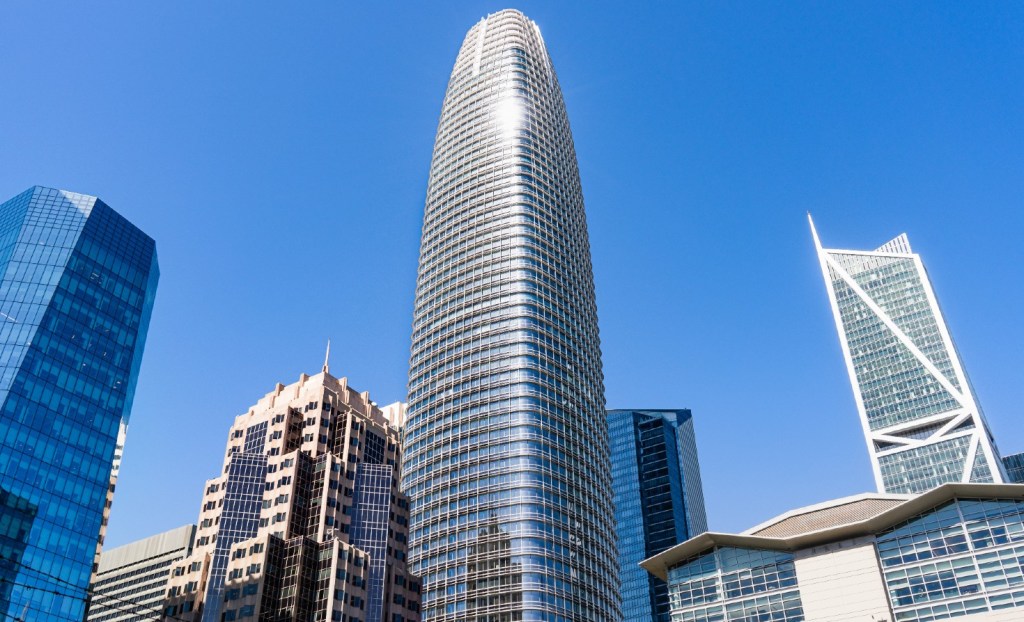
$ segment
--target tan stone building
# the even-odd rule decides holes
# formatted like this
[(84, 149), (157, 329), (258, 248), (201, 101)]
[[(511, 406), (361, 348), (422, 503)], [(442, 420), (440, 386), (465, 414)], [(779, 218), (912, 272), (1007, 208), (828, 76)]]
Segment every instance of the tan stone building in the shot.
[(230, 430), (222, 473), (205, 484), (193, 554), (172, 567), (163, 619), (196, 622), (236, 621), (419, 622), (420, 580), (407, 571), (405, 559), (408, 530), (408, 500), (398, 489), (400, 457), (400, 428), (405, 408), (400, 403), (380, 409), (366, 393), (349, 388), (347, 379), (330, 376), (326, 363), (322, 373), (313, 376), (301, 375), (298, 382), (285, 386), (280, 384), (235, 421)]
[(920, 495), (865, 494), (795, 510), (740, 534), (704, 533), (645, 561), (640, 565), (669, 584), (672, 622), (926, 622), (953, 618), (966, 622), (1007, 622), (1024, 620), (1024, 486), (1008, 484), (947, 484)]
[(86, 622), (152, 622), (160, 619), (163, 601), (167, 591), (170, 567), (179, 562), (191, 553), (196, 525), (186, 525), (102, 552), (95, 577), (90, 586), (91, 603), (86, 616)]

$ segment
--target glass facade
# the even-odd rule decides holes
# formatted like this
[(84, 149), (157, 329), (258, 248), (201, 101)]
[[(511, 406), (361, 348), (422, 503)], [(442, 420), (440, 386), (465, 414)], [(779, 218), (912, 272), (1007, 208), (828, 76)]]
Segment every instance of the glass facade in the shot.
[(702, 489), (691, 412), (687, 410), (610, 410), (608, 416), (616, 521), (623, 619), (632, 622), (671, 622), (667, 584), (641, 568), (638, 563), (707, 530)]
[(753, 549), (717, 547), (668, 569), (668, 582), (673, 622), (803, 622), (804, 616), (793, 558), (790, 553)]
[[(387, 560), (389, 516), (394, 475), (394, 467), (377, 462), (365, 462), (357, 466), (353, 507), (352, 545), (369, 555), (369, 568), (367, 582), (367, 620), (379, 620), (383, 617)], [(368, 442), (368, 454), (370, 449)]]
[(219, 622), (221, 618), (221, 607), (229, 557), (233, 546), (258, 534), (267, 470), (267, 457), (261, 453), (245, 452), (233, 456), (228, 464), (225, 483), (225, 491), (214, 553), (206, 585), (202, 622)]
[(485, 17), (468, 32), (456, 59), (441, 112), (427, 191), (414, 314), (403, 486), (410, 497), (410, 563), (424, 581), (424, 619), (432, 622), (477, 621), (603, 622), (619, 619), (611, 479), (594, 288), (583, 200), (569, 122), (555, 72), (537, 26), (518, 11), (508, 10)]
[(1024, 452), (1003, 457), (1003, 463), (1007, 476), (1008, 483), (1024, 483)]
[(822, 248), (815, 232), (815, 239), (857, 403), (865, 429), (880, 492), (919, 493), (949, 482), (1003, 482), (999, 453), (942, 316), (920, 257), (912, 252), (905, 234), (873, 251), (832, 250)]
[(877, 537), (876, 543), (890, 600), (897, 622), (921, 622), (989, 611), (1015, 608), (1024, 605), (1024, 502), (1017, 500), (957, 499), (898, 525)]
[(101, 529), (119, 430), (128, 421), (158, 279), (155, 242), (96, 197), (36, 186), (0, 205), (0, 470), (0, 552), (0, 614), (12, 619), (23, 614), (29, 619), (80, 622), (85, 611), (90, 578)]

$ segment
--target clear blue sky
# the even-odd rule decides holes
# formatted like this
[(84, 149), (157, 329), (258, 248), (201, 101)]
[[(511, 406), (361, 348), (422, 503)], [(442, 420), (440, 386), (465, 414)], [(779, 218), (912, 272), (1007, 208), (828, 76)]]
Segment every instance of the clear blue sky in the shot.
[[(870, 465), (804, 213), (813, 212), (825, 245), (870, 249), (905, 231), (926, 262), (953, 333), (1004, 454), (1024, 450), (1024, 322), (1024, 3), (931, 3), (853, 2), (801, 3), (523, 3), (517, 6), (539, 23), (560, 76), (579, 154), (596, 277), (609, 407), (691, 407), (694, 411), (710, 521), (715, 530), (740, 530), (793, 507), (873, 489)], [(162, 273), (107, 542), (112, 546), (196, 519), (204, 480), (219, 473), (229, 423), (276, 384), (319, 370), (327, 337), (332, 339), (332, 369), (382, 404), (403, 398), (420, 227), (432, 142), (448, 75), (465, 31), (483, 15), (508, 6), (494, 2), (322, 3), (165, 2), (41, 3), (16, 0), (0, 4), (0, 198), (39, 183), (98, 195), (157, 239)]]

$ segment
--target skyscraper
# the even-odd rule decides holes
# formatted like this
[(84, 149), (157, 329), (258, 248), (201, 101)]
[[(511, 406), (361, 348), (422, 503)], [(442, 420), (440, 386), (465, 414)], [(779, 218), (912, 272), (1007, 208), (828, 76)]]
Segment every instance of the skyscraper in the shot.
[(683, 410), (609, 410), (608, 417), (616, 518), (623, 619), (632, 622), (670, 622), (669, 594), (666, 583), (642, 569), (638, 563), (708, 530), (691, 411)]
[(207, 482), (202, 499), (194, 551), (171, 568), (163, 613), (165, 619), (216, 622), (235, 620), (405, 622), (420, 622), (420, 580), (406, 570), (408, 500), (397, 490), (401, 453), (398, 425), (404, 412), (400, 404), (379, 409), (367, 393), (351, 389), (346, 379), (330, 376), (327, 363), (316, 376), (301, 375), (297, 383), (278, 386), (236, 419), (230, 430), (222, 473)]
[(873, 251), (823, 249), (812, 221), (811, 227), (873, 465), (876, 482), (880, 492), (921, 493), (946, 482), (1003, 482), (1005, 478), (996, 446), (944, 320), (920, 256), (913, 253), (905, 233)]
[(128, 422), (158, 279), (157, 259), (154, 241), (96, 197), (36, 186), (0, 205), (0, 488), (0, 614), (12, 619), (23, 614), (29, 619), (81, 622), (102, 526), (119, 431)]
[(1002, 459), (1007, 478), (1007, 483), (1024, 483), (1024, 452), (1002, 457)]
[(515, 10), (506, 10), (485, 17), (469, 30), (458, 54), (442, 108), (430, 172), (423, 226), (412, 340), (404, 488), (411, 498), (410, 558), (413, 570), (424, 578), (424, 618), (432, 622), (529, 620), (597, 622), (618, 620), (619, 611), (609, 455), (595, 297), (583, 200), (568, 118), (554, 69), (537, 25)]

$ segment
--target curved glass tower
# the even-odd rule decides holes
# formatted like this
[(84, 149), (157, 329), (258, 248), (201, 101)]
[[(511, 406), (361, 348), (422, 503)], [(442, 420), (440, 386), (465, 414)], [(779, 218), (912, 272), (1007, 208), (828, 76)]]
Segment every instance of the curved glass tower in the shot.
[(483, 621), (602, 622), (619, 620), (613, 508), (597, 319), (589, 247), (578, 169), (566, 111), (555, 73), (537, 26), (518, 11), (506, 10), (481, 19), (466, 35), (450, 79), (437, 132), (425, 208), (414, 318), (403, 484), (411, 499), (410, 562), (424, 580), (423, 617), (428, 622)]

